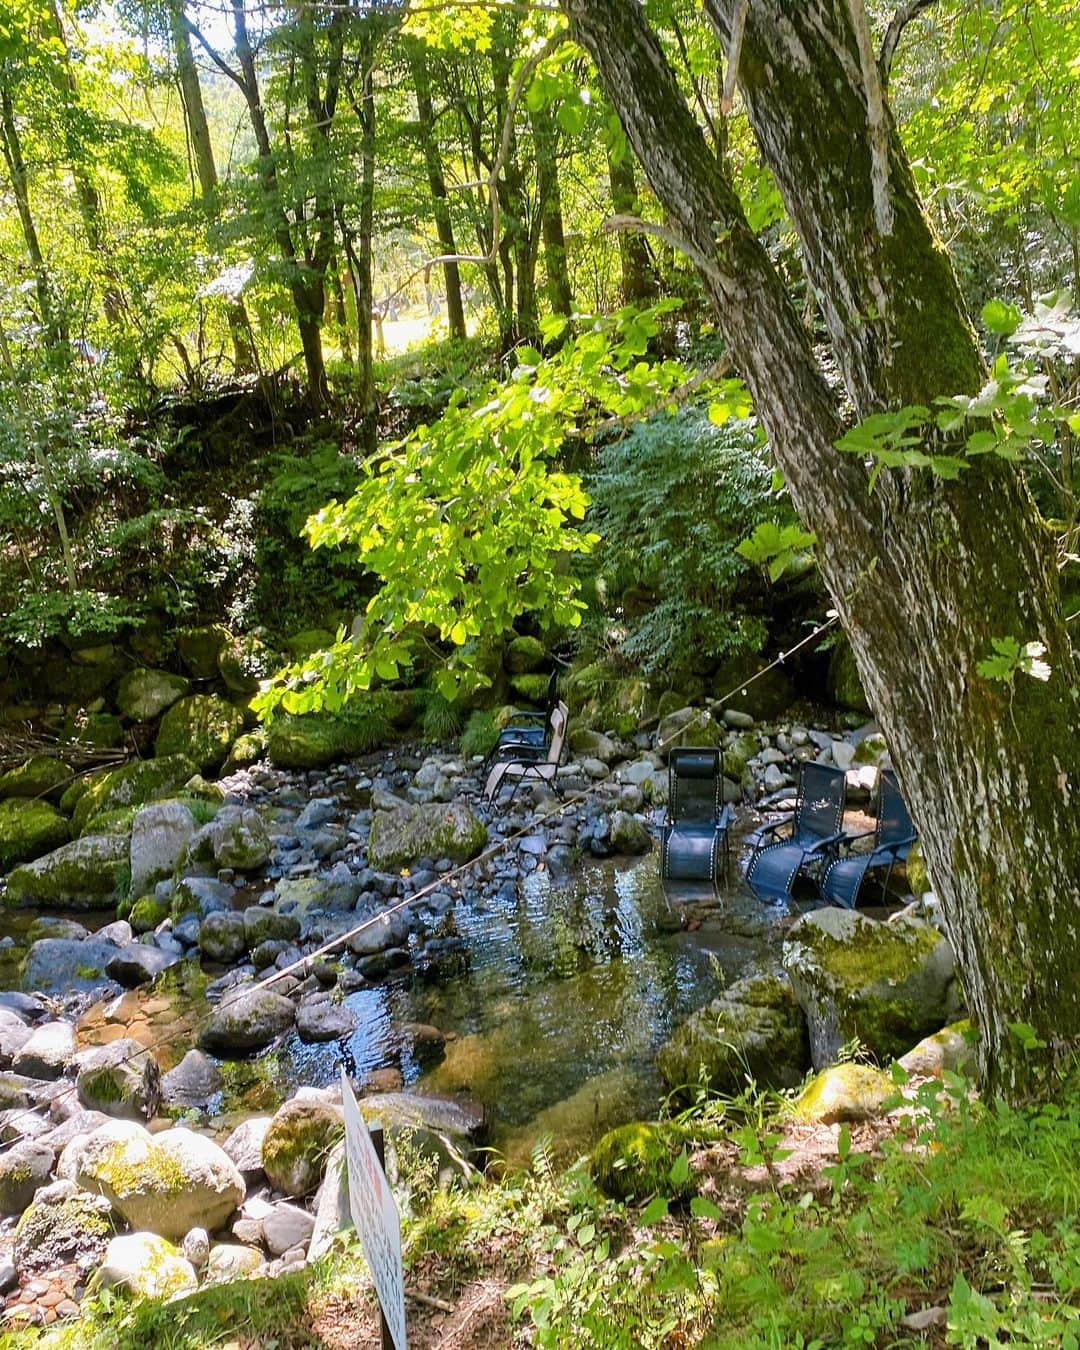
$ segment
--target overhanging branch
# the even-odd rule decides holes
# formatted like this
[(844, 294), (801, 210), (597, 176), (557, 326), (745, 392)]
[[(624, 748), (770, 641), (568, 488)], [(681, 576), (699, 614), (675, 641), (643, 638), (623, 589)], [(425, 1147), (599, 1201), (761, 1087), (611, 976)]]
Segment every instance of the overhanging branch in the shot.
[(904, 29), (915, 17), (933, 4), (936, 0), (909, 0), (897, 9), (885, 33), (878, 60), (883, 85), (887, 86), (895, 53)]

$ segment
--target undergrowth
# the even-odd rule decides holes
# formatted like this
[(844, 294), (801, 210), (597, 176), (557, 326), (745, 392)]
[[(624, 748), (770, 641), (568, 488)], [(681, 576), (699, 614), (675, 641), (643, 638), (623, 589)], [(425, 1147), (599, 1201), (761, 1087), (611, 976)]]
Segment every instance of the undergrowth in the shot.
[[(1080, 1085), (1067, 1086), (1058, 1103), (1020, 1108), (978, 1102), (964, 1079), (950, 1074), (920, 1086), (886, 1137), (820, 1126), (835, 1147), (812, 1177), (782, 1185), (784, 1104), (751, 1092), (733, 1102), (706, 1104), (681, 1119), (691, 1137), (725, 1139), (726, 1149), (689, 1147), (675, 1157), (666, 1190), (689, 1199), (620, 1203), (599, 1193), (584, 1162), (557, 1173), (541, 1145), (531, 1171), (468, 1187), (439, 1188), (432, 1164), (411, 1166), (405, 1200), (406, 1285), (446, 1299), (477, 1277), (503, 1285), (509, 1322), (506, 1344), (623, 1349), (666, 1346), (748, 1347), (915, 1346), (1080, 1345)], [(50, 1350), (146, 1346), (185, 1350), (228, 1342), (269, 1347), (318, 1345), (318, 1310), (327, 1299), (355, 1299), (363, 1262), (352, 1239), (304, 1275), (212, 1289), (167, 1308), (99, 1298), (82, 1322), (45, 1336)], [(732, 1185), (732, 1145), (741, 1167), (758, 1167), (756, 1184)], [(11, 1350), (29, 1344), (29, 1332), (2, 1341)], [(931, 1310), (924, 1329), (904, 1320)]]

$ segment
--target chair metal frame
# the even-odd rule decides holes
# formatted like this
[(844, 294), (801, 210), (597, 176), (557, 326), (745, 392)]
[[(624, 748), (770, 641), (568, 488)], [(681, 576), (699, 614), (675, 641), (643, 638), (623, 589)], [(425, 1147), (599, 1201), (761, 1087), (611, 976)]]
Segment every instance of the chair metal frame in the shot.
[(716, 887), (719, 859), (722, 851), (725, 880), (730, 878), (730, 844), (729, 831), (732, 818), (731, 806), (723, 803), (724, 762), (722, 749), (680, 747), (670, 751), (668, 767), (668, 799), (667, 810), (661, 830), (660, 853), (661, 857), (660, 870), (662, 880), (671, 880), (669, 873), (671, 838), (684, 818), (680, 810), (680, 786), (679, 762), (693, 759), (702, 760), (706, 757), (712, 757), (714, 790), (712, 820), (686, 821), (702, 825), (710, 825), (714, 832), (710, 856), (710, 871), (707, 879)]
[[(892, 769), (882, 769), (879, 774), (877, 818), (874, 830), (853, 834), (844, 834), (838, 845), (838, 853), (826, 866), (821, 879), (821, 891), (824, 899), (840, 907), (855, 909), (867, 873), (871, 870), (887, 867), (882, 889), (883, 898), (887, 895), (892, 873), (897, 862), (905, 861), (911, 848), (918, 838), (899, 787), (895, 773)], [(838, 866), (860, 865), (849, 904), (827, 890), (830, 875)], [(891, 795), (902, 814), (894, 826), (899, 837), (882, 840), (882, 836), (889, 832), (891, 812), (885, 807), (885, 799)], [(851, 853), (851, 845), (868, 838), (873, 838), (873, 846), (863, 854)], [(910, 828), (902, 833), (905, 824)], [(843, 856), (842, 850), (847, 850), (847, 856)]]
[[(754, 885), (753, 874), (762, 855), (781, 848), (791, 849), (792, 864), (783, 888), (776, 886), (776, 893), (765, 898), (776, 899), (791, 895), (791, 888), (797, 876), (811, 863), (817, 864), (818, 873), (844, 837), (841, 827), (846, 807), (846, 775), (842, 769), (808, 760), (802, 765), (794, 810), (780, 819), (762, 826), (749, 836), (752, 852), (746, 868), (746, 882), (756, 894), (761, 894)], [(832, 812), (832, 830), (825, 834), (803, 827), (803, 818), (809, 800), (808, 781), (819, 775), (832, 785), (839, 780), (841, 787)], [(808, 871), (806, 874), (821, 894), (821, 877)], [(777, 838), (778, 832), (788, 829), (787, 838)]]
[(512, 802), (522, 784), (530, 779), (549, 783), (559, 798), (564, 797), (564, 791), (558, 781), (558, 769), (564, 757), (569, 716), (569, 710), (565, 702), (559, 700), (552, 711), (548, 723), (550, 733), (544, 746), (524, 741), (502, 742), (496, 746), (485, 765), (488, 771), (482, 795), (484, 800), (494, 804), (508, 778), (514, 785), (508, 801)]

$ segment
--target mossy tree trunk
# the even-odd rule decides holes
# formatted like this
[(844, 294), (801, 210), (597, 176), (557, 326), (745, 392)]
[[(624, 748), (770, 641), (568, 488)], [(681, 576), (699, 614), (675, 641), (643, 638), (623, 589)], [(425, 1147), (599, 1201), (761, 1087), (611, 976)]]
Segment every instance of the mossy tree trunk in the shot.
[[(818, 534), (820, 567), (852, 644), (862, 681), (891, 746), (963, 974), (970, 1009), (981, 1030), (981, 1062), (988, 1088), (1016, 1097), (1041, 1088), (1047, 1068), (1080, 1046), (1080, 982), (1077, 978), (1076, 931), (1080, 915), (1080, 819), (1072, 795), (1080, 790), (1077, 667), (1063, 621), (1053, 548), (1020, 474), (988, 456), (952, 484), (921, 472), (885, 473), (871, 495), (865, 466), (833, 448), (843, 428), (837, 405), (783, 284), (744, 218), (737, 197), (685, 103), (659, 43), (635, 0), (563, 0), (575, 38), (591, 52), (638, 158), (716, 305), (730, 348), (751, 389), (802, 520)], [(978, 389), (985, 373), (947, 256), (927, 223), (889, 113), (876, 134), (870, 126), (856, 39), (843, 0), (808, 0), (804, 5), (752, 0), (742, 47), (740, 83), (759, 145), (785, 196), (846, 388), (858, 414)], [(1019, 674), (1012, 686), (987, 682), (975, 669), (997, 636), (1044, 642), (1053, 673), (1045, 686)], [(727, 43), (734, 0), (707, 0), (706, 11)], [(872, 187), (874, 135), (886, 156), (885, 203)], [(1009, 1025), (1029, 1023), (1047, 1048), (1026, 1052)]]

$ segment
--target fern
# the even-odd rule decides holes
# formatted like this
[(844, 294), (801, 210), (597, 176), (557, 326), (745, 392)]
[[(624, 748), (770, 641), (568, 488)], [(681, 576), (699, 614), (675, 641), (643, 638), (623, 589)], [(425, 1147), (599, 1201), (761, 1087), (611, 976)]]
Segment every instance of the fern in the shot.
[(462, 727), (458, 709), (441, 695), (434, 691), (423, 691), (422, 735), (425, 741), (444, 742), (456, 739), (461, 732)]
[(463, 756), (467, 759), (477, 755), (486, 756), (498, 742), (499, 734), (494, 715), (491, 711), (475, 711), (471, 714), (460, 741), (460, 749)]

